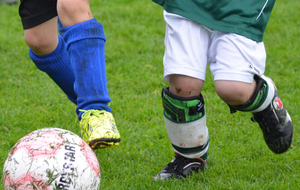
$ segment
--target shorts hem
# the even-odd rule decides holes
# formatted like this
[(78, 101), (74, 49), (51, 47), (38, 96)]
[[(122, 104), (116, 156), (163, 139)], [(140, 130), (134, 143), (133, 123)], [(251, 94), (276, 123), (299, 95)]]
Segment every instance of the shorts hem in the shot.
[(220, 80), (233, 81), (237, 81), (241, 82), (250, 83), (250, 85), (253, 81), (253, 79), (254, 75), (249, 75), (233, 73), (228, 73), (224, 74), (224, 73), (222, 74), (215, 74), (214, 77), (214, 81)]
[(47, 11), (31, 17), (26, 18), (22, 18), (23, 30), (28, 29), (34, 27), (43, 23), (57, 16), (58, 16), (57, 11), (58, 10), (52, 9), (51, 9)]
[(200, 71), (195, 70), (186, 68), (165, 68), (164, 71), (164, 80), (167, 82), (169, 82), (169, 76), (173, 74), (183, 75), (199, 79), (205, 81), (205, 74), (207, 74)]

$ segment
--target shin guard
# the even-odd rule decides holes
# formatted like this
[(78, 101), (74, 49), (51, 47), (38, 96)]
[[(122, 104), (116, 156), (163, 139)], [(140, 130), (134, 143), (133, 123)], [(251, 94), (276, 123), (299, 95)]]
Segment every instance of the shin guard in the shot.
[(209, 141), (208, 130), (206, 124), (206, 115), (205, 111), (204, 102), (202, 95), (191, 97), (180, 97), (173, 94), (169, 92), (168, 88), (164, 88), (162, 91), (162, 98), (164, 110), (164, 114), (165, 122), (169, 139), (175, 151), (187, 158), (198, 158), (200, 157), (205, 160), (207, 156), (207, 152), (209, 147)]
[(231, 110), (236, 110), (248, 112), (252, 112), (253, 114), (252, 121), (258, 122), (259, 125), (262, 130), (265, 141), (269, 148), (275, 153), (279, 154), (287, 151), (291, 145), (292, 141), (293, 131), (293, 124), (290, 116), (288, 112), (284, 106), (280, 98), (277, 90), (275, 85), (271, 79), (265, 76), (255, 76), (254, 78), (257, 84), (257, 88), (252, 96), (249, 101), (239, 106), (230, 106)]
[(276, 89), (271, 79), (268, 78), (263, 76), (262, 77), (256, 76), (254, 76), (254, 80), (256, 81), (257, 86), (253, 94), (249, 100), (243, 104), (241, 105), (233, 106), (229, 105), (232, 114), (233, 113), (237, 111), (250, 112), (259, 112), (264, 110), (271, 102), (274, 96)]

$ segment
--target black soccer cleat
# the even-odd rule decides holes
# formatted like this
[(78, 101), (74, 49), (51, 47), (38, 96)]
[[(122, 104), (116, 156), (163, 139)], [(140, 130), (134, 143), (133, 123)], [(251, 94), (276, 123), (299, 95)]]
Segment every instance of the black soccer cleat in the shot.
[(293, 133), (293, 124), (291, 118), (289, 114), (283, 105), (275, 86), (275, 92), (274, 97), (270, 105), (266, 107), (263, 111), (253, 113), (252, 121), (258, 122), (260, 127), (262, 130), (265, 142), (268, 146), (274, 153), (279, 154), (286, 152), (289, 148), (291, 146)]
[(196, 172), (200, 170), (204, 170), (206, 166), (206, 160), (204, 160), (200, 158), (191, 159), (187, 158), (175, 153), (175, 159), (174, 159), (161, 170), (159, 174), (155, 175), (153, 178), (155, 181), (160, 180), (167, 180), (167, 181), (174, 178), (177, 179), (183, 179), (187, 176), (192, 174), (192, 172)]

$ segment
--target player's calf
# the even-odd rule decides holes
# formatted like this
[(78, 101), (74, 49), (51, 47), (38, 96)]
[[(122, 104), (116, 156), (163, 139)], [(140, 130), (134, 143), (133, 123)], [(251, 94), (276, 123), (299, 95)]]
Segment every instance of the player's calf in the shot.
[(168, 180), (172, 178), (183, 178), (195, 171), (202, 170), (205, 168), (206, 164), (207, 153), (209, 146), (208, 130), (206, 124), (206, 116), (204, 102), (202, 95), (191, 97), (181, 97), (174, 95), (165, 87), (162, 92), (162, 96), (164, 111), (165, 122), (169, 139), (175, 151), (175, 158), (167, 165), (162, 169), (160, 173), (155, 176), (154, 179)]
[(271, 150), (275, 153), (279, 154), (284, 152), (288, 150), (292, 142), (293, 130), (293, 126), (291, 118), (285, 107), (284, 107), (277, 90), (275, 85), (271, 79), (263, 75), (264, 76), (255, 76), (254, 79), (256, 80), (257, 86), (255, 91), (249, 101), (242, 105), (236, 106), (230, 106), (232, 113), (236, 110), (248, 112), (252, 112), (253, 116), (252, 121), (256, 121), (259, 125), (262, 130), (265, 142)]

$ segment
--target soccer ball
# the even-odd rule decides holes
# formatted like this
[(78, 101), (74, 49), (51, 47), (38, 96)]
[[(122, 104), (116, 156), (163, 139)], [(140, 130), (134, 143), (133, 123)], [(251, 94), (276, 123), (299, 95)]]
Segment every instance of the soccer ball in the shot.
[(47, 128), (34, 131), (20, 139), (14, 146), (9, 153), (4, 165), (3, 172), (3, 177), (5, 190), (24, 190), (28, 189), (45, 190), (95, 190), (100, 188), (100, 168), (98, 160), (93, 151), (86, 142), (78, 136), (70, 131), (58, 128)]

